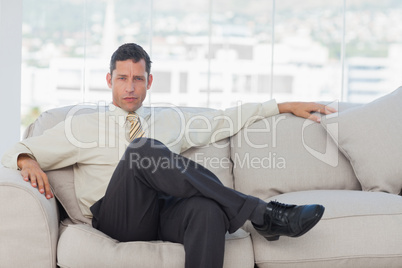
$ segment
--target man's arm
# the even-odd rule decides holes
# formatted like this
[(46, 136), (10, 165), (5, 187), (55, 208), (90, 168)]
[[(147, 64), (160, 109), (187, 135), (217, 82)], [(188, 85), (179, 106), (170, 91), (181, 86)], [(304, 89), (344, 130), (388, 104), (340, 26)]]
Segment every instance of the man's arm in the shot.
[(39, 192), (45, 195), (47, 199), (53, 198), (53, 194), (50, 187), (49, 181), (46, 174), (43, 171), (37, 161), (32, 158), (27, 154), (20, 154), (17, 160), (17, 164), (21, 171), (22, 178), (26, 181), (30, 181), (32, 186), (38, 188)]
[(312, 102), (284, 102), (286, 103), (282, 103), (278, 104), (279, 113), (292, 113), (295, 115), (303, 118), (307, 118), (316, 122), (320, 122), (322, 120), (317, 116), (310, 113), (314, 112), (318, 112), (325, 115), (330, 114), (336, 112), (334, 108), (320, 104)]
[[(263, 103), (247, 103), (234, 107), (223, 110), (210, 110), (200, 113), (185, 112), (183, 115), (185, 120), (181, 124), (184, 128), (184, 137), (181, 149), (182, 152), (192, 147), (197, 147), (206, 145), (226, 138), (234, 135), (244, 127), (244, 126), (249, 125), (256, 121), (279, 113), (278, 106), (275, 100), (271, 100)], [(178, 117), (178, 121), (182, 120)]]
[(71, 165), (78, 161), (78, 147), (70, 142), (65, 133), (65, 127), (63, 121), (54, 127), (45, 131), (42, 135), (31, 137), (16, 144), (7, 151), (2, 157), (1, 162), (5, 167), (21, 170), (21, 174), (24, 180), (31, 183), (32, 186), (36, 188), (49, 199), (53, 197), (47, 177), (43, 170), (49, 170), (56, 169)]
[[(312, 102), (289, 102), (277, 104), (275, 100), (271, 100), (263, 103), (244, 104), (237, 107), (233, 107), (225, 110), (214, 110), (200, 114), (185, 114), (186, 122), (191, 122), (189, 129), (186, 129), (187, 135), (182, 146), (182, 151), (195, 146), (202, 146), (234, 135), (245, 126), (251, 124), (257, 120), (282, 113), (292, 113), (297, 116), (310, 119), (316, 122), (320, 122), (320, 118), (316, 115), (312, 115), (311, 112), (319, 112), (325, 114), (330, 114), (336, 110), (324, 105)], [(195, 118), (199, 118), (196, 120), (191, 120)]]

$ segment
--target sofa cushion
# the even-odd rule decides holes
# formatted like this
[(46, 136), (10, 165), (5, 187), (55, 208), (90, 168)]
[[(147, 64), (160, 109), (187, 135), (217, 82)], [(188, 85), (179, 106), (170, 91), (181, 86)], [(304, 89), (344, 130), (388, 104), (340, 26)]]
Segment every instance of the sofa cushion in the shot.
[[(234, 168), (235, 189), (245, 193), (257, 196), (263, 199), (283, 193), (306, 190), (323, 189), (342, 189), (357, 190), (361, 188), (359, 183), (348, 160), (339, 151), (336, 145), (323, 128), (318, 123), (289, 114), (281, 114), (257, 122), (244, 129), (232, 138), (231, 157)], [(337, 108), (342, 110), (350, 107), (342, 104)]]
[(402, 187), (402, 164), (401, 164), (402, 152), (402, 86), (400, 88), (385, 96), (365, 105), (353, 109), (327, 116), (322, 119), (322, 124), (326, 129), (335, 142), (339, 144), (339, 148), (350, 161), (353, 167), (357, 177), (362, 186), (363, 190), (372, 191), (383, 191), (396, 194), (400, 194)]
[[(184, 152), (183, 155), (191, 159), (204, 166), (216, 174), (225, 186), (233, 188), (232, 165), (230, 159), (230, 148), (229, 139), (225, 139), (213, 144), (199, 148), (192, 148)], [(79, 207), (75, 192), (74, 177), (72, 166), (65, 168), (46, 172), (56, 198), (58, 199), (70, 218), (75, 223), (84, 223), (91, 224), (91, 219), (84, 217)], [(79, 106), (67, 106), (46, 111), (27, 129), (24, 136), (25, 138), (33, 136), (41, 135), (45, 130), (54, 126), (65, 119), (68, 113), (73, 109), (77, 111), (75, 114), (93, 113), (98, 111), (94, 106), (83, 105)], [(186, 111), (201, 112), (206, 109), (200, 108), (180, 108)], [(105, 109), (103, 106), (99, 109)]]
[(346, 191), (332, 190), (324, 190), (320, 191), (309, 191), (284, 194), (272, 198), (280, 202), (298, 204), (307, 204), (316, 203), (323, 204), (326, 209), (322, 219), (314, 228), (304, 235), (297, 238), (281, 237), (278, 241), (268, 242), (248, 225), (247, 229), (252, 233), (256, 264), (261, 268), (268, 267), (304, 267), (308, 268), (357, 267), (401, 267), (402, 259), (402, 241), (401, 237), (402, 215), (402, 197), (391, 194), (376, 192)]
[(84, 216), (79, 207), (78, 201), (75, 194), (74, 175), (72, 166), (64, 168), (60, 169), (46, 172), (48, 178), (51, 185), (52, 191), (66, 212), (69, 218), (75, 223), (85, 223), (91, 225), (93, 220)]
[[(59, 267), (81, 267), (85, 268), (90, 267), (147, 267), (151, 268), (158, 267), (175, 268), (184, 267), (184, 247), (180, 244), (160, 241), (142, 242), (129, 242), (121, 243), (111, 238), (99, 231), (87, 225), (81, 224), (73, 224), (66, 221), (62, 223), (57, 251), (58, 263)], [(224, 268), (254, 268), (254, 258), (252, 245), (250, 235), (241, 229), (234, 233), (226, 236), (224, 263)]]

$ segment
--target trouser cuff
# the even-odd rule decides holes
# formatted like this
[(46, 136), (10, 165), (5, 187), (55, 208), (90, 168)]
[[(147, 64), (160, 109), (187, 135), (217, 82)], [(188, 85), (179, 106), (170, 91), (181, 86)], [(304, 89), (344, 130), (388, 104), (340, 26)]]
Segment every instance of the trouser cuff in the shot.
[(247, 196), (247, 197), (242, 207), (237, 215), (232, 219), (230, 221), (229, 233), (233, 233), (234, 232), (244, 225), (244, 224), (250, 217), (250, 216), (259, 203), (259, 199), (253, 196)]

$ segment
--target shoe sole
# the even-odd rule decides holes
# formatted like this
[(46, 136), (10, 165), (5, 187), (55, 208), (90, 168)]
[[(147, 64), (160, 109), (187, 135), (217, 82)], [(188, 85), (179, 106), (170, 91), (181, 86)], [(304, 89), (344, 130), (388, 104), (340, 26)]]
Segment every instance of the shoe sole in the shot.
[(275, 235), (277, 236), (265, 237), (266, 239), (267, 240), (271, 242), (271, 241), (275, 241), (279, 240), (280, 235)]

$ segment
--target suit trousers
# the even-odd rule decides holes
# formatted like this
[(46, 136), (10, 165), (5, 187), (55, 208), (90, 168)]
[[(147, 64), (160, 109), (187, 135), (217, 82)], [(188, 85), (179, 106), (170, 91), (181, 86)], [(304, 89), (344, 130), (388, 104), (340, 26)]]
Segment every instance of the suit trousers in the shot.
[(93, 215), (92, 223), (93, 227), (122, 242), (161, 240), (184, 244), (185, 254), (185, 267), (190, 268), (204, 267), (217, 268), (223, 266), (225, 235), (227, 231), (231, 233), (241, 227), (250, 216), (259, 202), (257, 198), (243, 194), (232, 189), (225, 187), (213, 173), (204, 167), (189, 159), (174, 153), (156, 139), (140, 138), (134, 140), (127, 149), (115, 170), (107, 188), (105, 195), (90, 208)]

